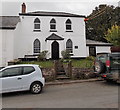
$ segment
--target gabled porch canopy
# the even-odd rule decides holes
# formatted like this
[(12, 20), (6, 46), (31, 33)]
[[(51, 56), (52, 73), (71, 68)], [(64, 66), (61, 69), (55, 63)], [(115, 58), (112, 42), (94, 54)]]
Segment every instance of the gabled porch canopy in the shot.
[(63, 40), (65, 39), (59, 36), (54, 33), (53, 33), (45, 39), (45, 41), (50, 40)]

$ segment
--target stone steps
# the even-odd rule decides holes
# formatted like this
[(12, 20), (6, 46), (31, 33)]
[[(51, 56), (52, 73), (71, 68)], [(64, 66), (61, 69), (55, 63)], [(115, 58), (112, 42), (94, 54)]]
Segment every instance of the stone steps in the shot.
[(64, 80), (69, 79), (71, 78), (65, 75), (58, 75), (56, 79), (59, 80)]

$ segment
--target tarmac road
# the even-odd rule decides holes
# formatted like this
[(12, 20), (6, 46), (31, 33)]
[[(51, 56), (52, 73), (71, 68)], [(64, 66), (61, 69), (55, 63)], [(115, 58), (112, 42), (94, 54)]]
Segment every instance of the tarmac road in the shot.
[(28, 92), (19, 92), (15, 93), (3, 94), (2, 103), (2, 107), (5, 108), (118, 108), (118, 88), (120, 85), (116, 84), (107, 83), (104, 81), (97, 81), (95, 82), (88, 82), (71, 84), (57, 85), (51, 85), (47, 86), (44, 88), (42, 93), (37, 95), (34, 95)]

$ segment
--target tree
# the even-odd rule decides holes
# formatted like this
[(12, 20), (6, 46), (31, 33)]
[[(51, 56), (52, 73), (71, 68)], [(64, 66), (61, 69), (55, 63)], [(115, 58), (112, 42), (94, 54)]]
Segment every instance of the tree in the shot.
[(87, 16), (88, 20), (86, 23), (86, 33), (87, 39), (89, 39), (99, 41), (107, 42), (106, 38), (105, 40), (105, 35), (108, 29), (112, 27), (112, 26), (116, 24), (119, 25), (120, 25), (120, 16), (119, 11), (120, 13), (120, 7), (115, 7), (108, 5), (99, 5), (99, 7), (95, 7), (95, 11), (94, 9), (93, 11), (88, 17)]
[(108, 29), (106, 36), (105, 34), (105, 39), (109, 42), (113, 44), (115, 46), (120, 46), (120, 26), (114, 25), (110, 28), (112, 29)]

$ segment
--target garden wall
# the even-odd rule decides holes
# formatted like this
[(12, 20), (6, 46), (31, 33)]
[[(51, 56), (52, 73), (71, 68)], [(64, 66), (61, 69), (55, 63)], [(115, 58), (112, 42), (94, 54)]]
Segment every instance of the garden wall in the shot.
[(44, 76), (46, 81), (51, 81), (55, 80), (56, 76), (54, 68), (41, 68), (43, 75)]
[[(66, 67), (65, 69), (67, 77), (68, 76), (72, 79), (84, 79), (95, 78), (96, 76), (93, 71), (93, 69), (85, 68), (72, 68), (72, 69), (71, 73), (68, 72), (70, 72)], [(47, 81), (51, 81), (55, 80), (57, 76), (55, 72), (54, 68), (42, 68), (42, 71), (44, 76), (46, 80)]]
[(96, 76), (96, 75), (93, 70), (92, 68), (72, 68), (72, 79), (84, 79), (95, 78)]

